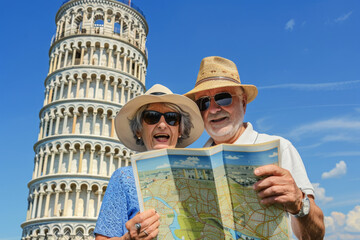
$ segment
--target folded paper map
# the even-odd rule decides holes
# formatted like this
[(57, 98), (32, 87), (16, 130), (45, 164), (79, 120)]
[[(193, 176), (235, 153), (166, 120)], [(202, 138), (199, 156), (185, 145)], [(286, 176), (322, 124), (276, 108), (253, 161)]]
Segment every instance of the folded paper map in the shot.
[(281, 205), (268, 206), (261, 204), (256, 193), (251, 186), (259, 180), (253, 173), (255, 168), (262, 165), (273, 164), (279, 165), (281, 161), (278, 156), (279, 140), (266, 143), (251, 145), (233, 145), (223, 144), (208, 148), (192, 149), (166, 149), (146, 152), (138, 154), (132, 156), (132, 162), (137, 188), (140, 207), (141, 211), (154, 208), (161, 215), (158, 239), (174, 239), (178, 240), (209, 239), (217, 240), (222, 239), (289, 239), (289, 228), (286, 214)]

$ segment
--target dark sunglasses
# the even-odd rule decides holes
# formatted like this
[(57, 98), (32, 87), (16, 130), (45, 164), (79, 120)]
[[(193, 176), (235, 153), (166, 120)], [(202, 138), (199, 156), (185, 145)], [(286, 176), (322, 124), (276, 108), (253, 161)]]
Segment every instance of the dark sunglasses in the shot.
[(213, 96), (208, 96), (202, 97), (195, 101), (200, 111), (204, 111), (208, 109), (210, 105), (211, 99), (212, 98), (214, 98), (215, 103), (220, 106), (227, 106), (231, 104), (232, 102), (232, 96), (237, 96), (235, 95), (231, 95), (230, 93), (226, 92), (221, 92), (223, 93), (218, 93)]
[(166, 123), (171, 126), (178, 126), (181, 120), (181, 114), (176, 112), (170, 112), (162, 113), (155, 111), (150, 110), (148, 111), (144, 111), (142, 114), (142, 118), (146, 123), (150, 125), (157, 124), (160, 120), (162, 116), (164, 116)]

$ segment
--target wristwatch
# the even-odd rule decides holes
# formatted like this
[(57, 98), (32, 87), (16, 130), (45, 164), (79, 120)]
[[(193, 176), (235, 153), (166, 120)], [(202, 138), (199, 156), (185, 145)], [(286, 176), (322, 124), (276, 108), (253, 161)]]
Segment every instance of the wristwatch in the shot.
[[(304, 196), (304, 198), (302, 200), (302, 204), (299, 212), (298, 213), (293, 215), (294, 216), (298, 218), (304, 217), (305, 216), (309, 214), (310, 210), (310, 201), (307, 194), (303, 192)], [(300, 189), (301, 191), (303, 190), (301, 189)]]

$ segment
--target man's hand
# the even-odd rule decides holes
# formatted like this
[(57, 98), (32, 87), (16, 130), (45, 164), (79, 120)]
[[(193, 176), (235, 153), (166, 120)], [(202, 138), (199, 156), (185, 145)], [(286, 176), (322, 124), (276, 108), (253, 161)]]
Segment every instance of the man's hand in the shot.
[(282, 168), (275, 165), (266, 165), (257, 168), (254, 170), (254, 174), (259, 177), (265, 177), (254, 184), (253, 187), (258, 193), (258, 195), (261, 199), (261, 203), (266, 205), (270, 204), (274, 204), (278, 203), (283, 205), (286, 211), (292, 214), (297, 214), (300, 210), (303, 198), (303, 194), (296, 184), (292, 176), (288, 170)]

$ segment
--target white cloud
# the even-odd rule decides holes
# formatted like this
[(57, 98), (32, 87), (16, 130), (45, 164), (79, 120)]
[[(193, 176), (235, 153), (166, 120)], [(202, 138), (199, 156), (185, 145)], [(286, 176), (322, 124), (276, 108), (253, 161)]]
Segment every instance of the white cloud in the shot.
[(338, 131), (343, 130), (360, 131), (360, 120), (358, 119), (352, 120), (354, 119), (344, 118), (333, 118), (335, 119), (331, 119), (319, 121), (303, 125), (296, 128), (288, 134), (292, 137), (299, 137), (304, 134), (308, 133), (312, 133), (326, 130), (326, 131), (330, 130), (334, 130)]
[(156, 169), (167, 168), (171, 167), (170, 166), (170, 164), (166, 163), (162, 165), (156, 167)]
[(274, 152), (270, 155), (268, 156), (271, 158), (278, 156), (278, 153), (276, 152)]
[(345, 152), (335, 152), (333, 153), (319, 154), (324, 157), (324, 156), (329, 157), (341, 157), (348, 156), (346, 157), (353, 156), (360, 156), (360, 151), (349, 151)]
[(360, 239), (360, 234), (359, 236), (360, 230), (360, 205), (356, 205), (354, 209), (350, 211), (346, 214), (339, 212), (333, 211), (330, 216), (325, 216), (324, 219), (326, 231), (326, 239), (344, 239), (348, 240), (353, 239)]
[(295, 20), (294, 19), (290, 19), (286, 24), (285, 26), (285, 30), (287, 30), (292, 31), (294, 27), (295, 23)]
[(349, 12), (339, 17), (334, 20), (336, 22), (342, 22), (348, 19), (352, 13), (352, 11)]
[(332, 201), (333, 199), (333, 197), (327, 197), (325, 194), (325, 189), (321, 187), (319, 183), (312, 183), (313, 187), (314, 187), (315, 195), (316, 200), (318, 200), (325, 204)]
[(182, 160), (174, 162), (173, 165), (176, 167), (185, 167), (183, 166), (190, 167), (194, 167), (198, 165), (199, 159), (200, 158), (194, 157), (187, 157), (187, 159), (186, 160)]
[(299, 90), (308, 91), (323, 91), (342, 90), (351, 89), (353, 88), (360, 87), (360, 80), (352, 80), (354, 81), (349, 81), (333, 82), (327, 83), (307, 84), (299, 84), (295, 83), (291, 84), (281, 84), (268, 86), (258, 87), (258, 89), (280, 89), (278, 88), (287, 89)]
[(237, 156), (226, 155), (225, 158), (227, 159), (236, 160), (240, 158)]
[(272, 123), (274, 122), (272, 122), (270, 117), (262, 117), (264, 118), (260, 118), (256, 120), (256, 126), (258, 127), (256, 127), (259, 131), (260, 132), (267, 132), (273, 128)]
[(328, 172), (324, 172), (322, 175), (322, 179), (333, 178), (341, 176), (346, 174), (347, 170), (347, 167), (345, 162), (344, 161), (340, 161), (340, 162), (336, 164), (335, 168), (334, 168)]
[(345, 229), (348, 231), (353, 232), (360, 232), (360, 206), (357, 206), (347, 214), (346, 225)]
[(332, 212), (331, 215), (334, 220), (335, 224), (339, 226), (343, 226), (345, 224), (346, 216), (346, 215), (340, 212)]

